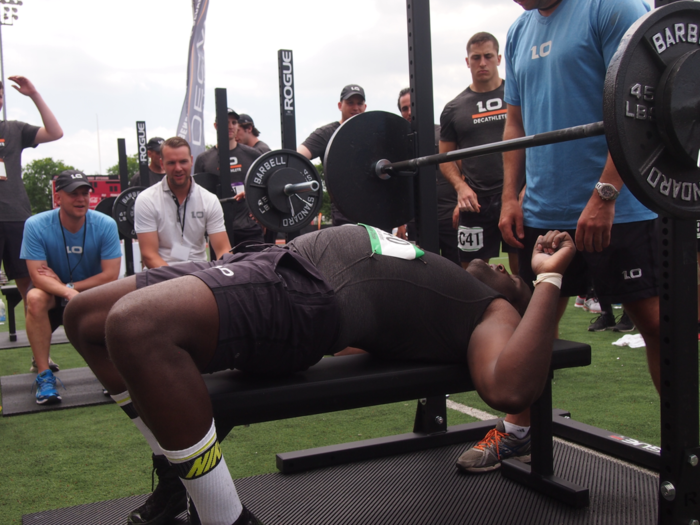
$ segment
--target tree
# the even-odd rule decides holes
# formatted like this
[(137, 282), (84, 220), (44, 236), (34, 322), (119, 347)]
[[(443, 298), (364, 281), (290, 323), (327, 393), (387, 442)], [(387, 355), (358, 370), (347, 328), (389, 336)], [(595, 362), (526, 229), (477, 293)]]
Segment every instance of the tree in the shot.
[[(135, 174), (139, 173), (139, 168), (138, 153), (136, 153), (127, 157), (127, 169), (129, 181)], [(107, 175), (119, 175), (119, 164), (117, 163), (107, 169)]]
[(52, 179), (63, 171), (76, 168), (65, 164), (60, 160), (54, 161), (51, 157), (41, 159), (37, 159), (24, 166), (23, 171), (23, 183), (29, 198), (33, 214), (52, 209)]

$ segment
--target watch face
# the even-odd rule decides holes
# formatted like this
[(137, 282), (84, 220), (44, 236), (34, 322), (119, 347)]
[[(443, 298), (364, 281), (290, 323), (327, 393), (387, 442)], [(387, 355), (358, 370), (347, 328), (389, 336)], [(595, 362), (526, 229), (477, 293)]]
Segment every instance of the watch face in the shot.
[(604, 200), (612, 200), (616, 198), (618, 194), (618, 192), (614, 186), (610, 184), (600, 184), (598, 190), (600, 197)]

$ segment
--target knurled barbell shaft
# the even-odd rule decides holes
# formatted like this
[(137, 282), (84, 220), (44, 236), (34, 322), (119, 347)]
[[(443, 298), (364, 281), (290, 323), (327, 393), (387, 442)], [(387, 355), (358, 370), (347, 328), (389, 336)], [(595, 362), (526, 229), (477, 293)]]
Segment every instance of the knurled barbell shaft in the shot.
[(320, 186), (318, 181), (312, 181), (308, 182), (291, 184), (286, 184), (283, 190), (286, 196), (290, 196), (296, 194), (304, 193), (309, 192), (315, 192), (319, 190)]
[(399, 174), (398, 172), (414, 171), (423, 166), (439, 164), (488, 154), (515, 150), (569, 141), (596, 136), (604, 135), (604, 122), (593, 123), (502, 141), (413, 159), (392, 163), (382, 159), (376, 163), (374, 169), (377, 176), (384, 178), (388, 175)]

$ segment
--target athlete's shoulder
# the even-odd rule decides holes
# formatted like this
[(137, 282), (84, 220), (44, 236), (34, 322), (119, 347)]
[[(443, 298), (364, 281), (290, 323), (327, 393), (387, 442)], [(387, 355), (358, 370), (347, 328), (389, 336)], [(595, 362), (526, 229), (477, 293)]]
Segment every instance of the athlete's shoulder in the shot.
[(28, 226), (31, 227), (49, 227), (53, 222), (58, 220), (59, 207), (54, 209), (45, 211), (34, 215), (27, 219), (25, 223), (25, 230)]

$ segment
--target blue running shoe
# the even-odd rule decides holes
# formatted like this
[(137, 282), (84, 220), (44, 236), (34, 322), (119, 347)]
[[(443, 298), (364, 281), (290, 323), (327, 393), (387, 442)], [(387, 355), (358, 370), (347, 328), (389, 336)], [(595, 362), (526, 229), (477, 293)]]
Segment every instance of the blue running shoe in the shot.
[(60, 402), (62, 399), (56, 389), (56, 378), (50, 369), (49, 369), (37, 375), (35, 382), (36, 392), (36, 404), (52, 404)]

